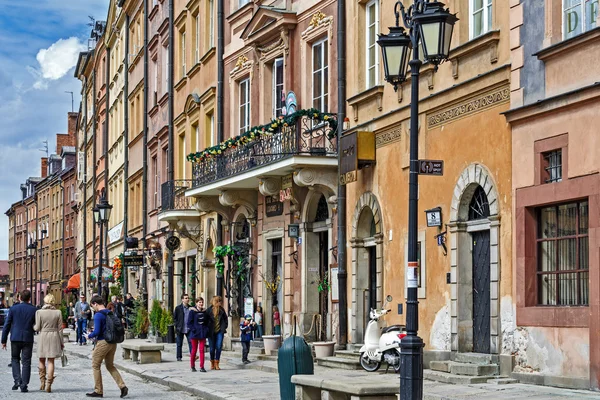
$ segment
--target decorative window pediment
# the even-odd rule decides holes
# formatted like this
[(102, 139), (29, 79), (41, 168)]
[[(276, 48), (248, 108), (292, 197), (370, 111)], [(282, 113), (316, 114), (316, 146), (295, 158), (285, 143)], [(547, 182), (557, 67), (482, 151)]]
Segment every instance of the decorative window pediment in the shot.
[(321, 37), (325, 33), (327, 33), (329, 40), (330, 46), (333, 41), (333, 16), (327, 16), (320, 11), (316, 11), (313, 15), (309, 24), (308, 28), (301, 33), (302, 39), (308, 42), (312, 42)]
[(254, 61), (248, 59), (247, 55), (241, 55), (238, 59), (234, 68), (230, 73), (230, 80), (236, 81), (242, 78), (247, 75), (250, 75), (252, 78), (253, 72), (252, 74), (253, 69)]
[(280, 36), (280, 32), (292, 29), (297, 25), (297, 16), (295, 12), (279, 8), (264, 6), (260, 6), (253, 15), (242, 32), (241, 37), (244, 41), (246, 45), (263, 46), (268, 46)]

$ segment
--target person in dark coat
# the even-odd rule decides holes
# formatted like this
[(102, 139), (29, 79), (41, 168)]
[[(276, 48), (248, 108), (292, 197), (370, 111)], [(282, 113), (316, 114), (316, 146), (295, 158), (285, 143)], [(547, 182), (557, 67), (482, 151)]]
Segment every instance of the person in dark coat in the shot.
[(211, 369), (220, 370), (219, 364), (222, 347), (223, 338), (228, 326), (228, 317), (222, 305), (222, 296), (214, 296), (211, 302), (211, 306), (207, 309), (206, 313), (209, 318), (209, 340), (211, 364)]
[(127, 328), (130, 328), (132, 324), (131, 319), (131, 314), (134, 310), (135, 306), (131, 293), (127, 293), (126, 298), (124, 302), (125, 320)]
[(250, 363), (248, 356), (252, 339), (252, 332), (255, 330), (256, 324), (252, 319), (252, 315), (248, 314), (244, 318), (240, 323), (240, 339), (242, 346), (242, 363), (246, 364)]
[(207, 372), (204, 368), (205, 356), (205, 345), (209, 330), (209, 321), (204, 308), (204, 300), (201, 296), (196, 299), (196, 307), (191, 309), (191, 313), (188, 320), (189, 335), (191, 339), (192, 346), (190, 363), (192, 372), (196, 372), (195, 366), (195, 362), (197, 351), (199, 351), (199, 359), (200, 372)]
[(176, 353), (177, 361), (182, 361), (182, 349), (184, 335), (186, 337), (190, 354), (192, 350), (191, 346), (191, 342), (189, 334), (188, 324), (191, 308), (189, 305), (189, 295), (184, 293), (181, 297), (182, 303), (175, 308), (174, 315), (174, 322), (176, 333)]
[(34, 329), (36, 308), (30, 304), (31, 297), (31, 293), (28, 289), (21, 291), (21, 303), (15, 305), (10, 309), (8, 317), (3, 330), (1, 339), (2, 349), (6, 350), (9, 332), (11, 341), (11, 361), (14, 384), (11, 390), (16, 390), (20, 388), (22, 392), (28, 392), (28, 385), (30, 380), (31, 370), (31, 361), (34, 342)]

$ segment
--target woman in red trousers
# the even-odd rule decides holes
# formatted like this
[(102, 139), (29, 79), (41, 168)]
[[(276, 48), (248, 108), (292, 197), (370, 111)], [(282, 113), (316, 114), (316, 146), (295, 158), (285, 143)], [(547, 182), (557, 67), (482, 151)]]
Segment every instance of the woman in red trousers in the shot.
[(196, 372), (195, 361), (197, 352), (199, 352), (200, 366), (200, 372), (207, 372), (204, 368), (206, 339), (210, 328), (208, 327), (209, 321), (204, 308), (204, 300), (201, 296), (195, 299), (196, 303), (196, 307), (191, 309), (191, 313), (188, 318), (189, 337), (191, 338), (192, 348), (190, 362), (192, 372)]

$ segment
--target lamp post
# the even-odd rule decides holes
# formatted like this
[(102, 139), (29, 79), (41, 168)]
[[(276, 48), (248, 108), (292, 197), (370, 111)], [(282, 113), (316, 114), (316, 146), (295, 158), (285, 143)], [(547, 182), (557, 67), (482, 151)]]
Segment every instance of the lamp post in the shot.
[[(33, 260), (35, 255), (36, 249), (36, 244), (33, 242), (27, 246), (27, 252), (30, 263), (30, 291), (33, 292)], [(27, 276), (26, 274), (25, 279), (27, 282)], [(25, 288), (27, 288), (27, 284), (26, 283)]]
[[(407, 336), (401, 340), (400, 400), (423, 399), (423, 341), (418, 335), (418, 300), (417, 295), (418, 283), (417, 270), (418, 264), (417, 251), (418, 207), (418, 132), (419, 71), (422, 63), (418, 50), (423, 50), (423, 60), (432, 63), (436, 68), (442, 62), (448, 59), (453, 28), (458, 19), (445, 8), (443, 3), (427, 0), (413, 0), (413, 4), (406, 10), (401, 1), (397, 1), (394, 9), (397, 26), (391, 27), (388, 35), (380, 34), (378, 42), (382, 50), (385, 78), (397, 90), (399, 84), (407, 79), (407, 67), (410, 66), (411, 74), (410, 147), (409, 199), (407, 278), (407, 311), (406, 322)], [(407, 33), (400, 25), (400, 16), (402, 16)], [(413, 57), (408, 62), (410, 51)]]
[(104, 225), (108, 223), (112, 207), (105, 198), (104, 191), (102, 191), (100, 200), (97, 204), (93, 209), (94, 220), (96, 224), (98, 224), (100, 228), (99, 266), (98, 267), (98, 295), (102, 297), (102, 287), (103, 253), (104, 229)]
[(38, 274), (38, 284), (37, 293), (34, 297), (34, 300), (37, 299), (35, 305), (41, 305), (42, 300), (41, 297), (42, 272), (43, 266), (43, 239), (46, 237), (47, 231), (46, 229), (42, 229), (40, 233), (40, 239), (39, 237), (40, 246), (39, 250), (40, 262)]

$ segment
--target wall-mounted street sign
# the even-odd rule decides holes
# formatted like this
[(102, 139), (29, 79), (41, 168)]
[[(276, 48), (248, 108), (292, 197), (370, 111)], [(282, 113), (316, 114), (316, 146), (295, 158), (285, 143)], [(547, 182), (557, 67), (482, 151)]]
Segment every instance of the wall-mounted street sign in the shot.
[(265, 196), (265, 213), (267, 217), (271, 217), (278, 216), (282, 215), (284, 206), (283, 202), (281, 202), (277, 196)]
[(340, 144), (339, 148), (340, 154), (340, 174), (339, 178), (340, 184), (344, 185), (357, 180), (357, 171), (366, 166), (374, 164), (376, 159), (375, 148), (375, 137), (374, 132), (359, 131), (343, 135), (340, 140)]
[(132, 267), (143, 266), (144, 262), (144, 258), (142, 254), (124, 254), (123, 259), (123, 265), (127, 267)]
[(419, 174), (426, 175), (433, 175), (442, 176), (443, 172), (444, 162), (441, 160), (419, 160)]

